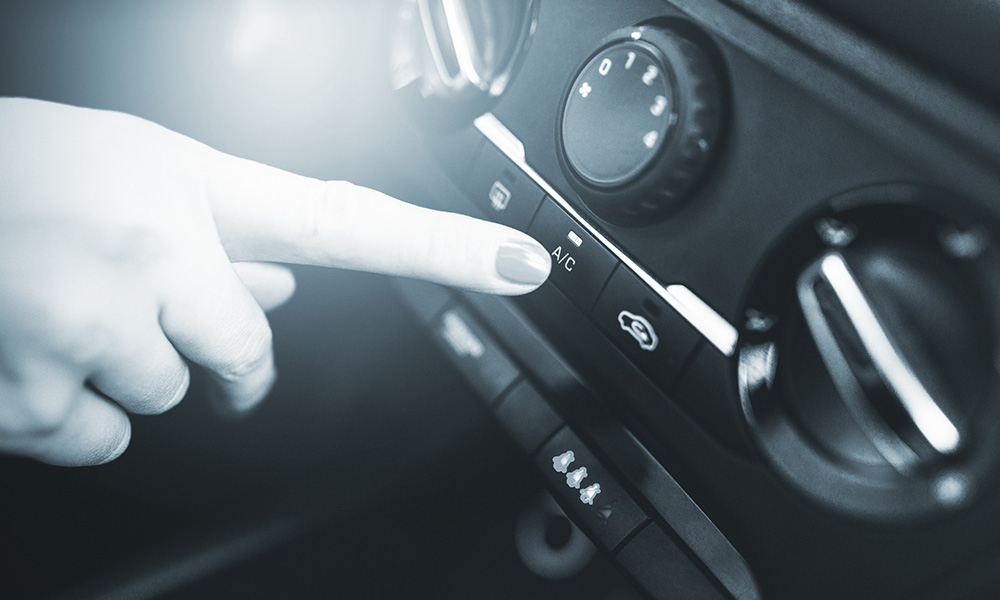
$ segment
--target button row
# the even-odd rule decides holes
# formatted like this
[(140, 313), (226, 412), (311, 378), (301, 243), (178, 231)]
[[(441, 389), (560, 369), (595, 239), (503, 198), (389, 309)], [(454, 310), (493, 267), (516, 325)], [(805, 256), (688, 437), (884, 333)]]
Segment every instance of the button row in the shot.
[(572, 507), (575, 518), (606, 550), (613, 550), (629, 535), (648, 520), (643, 511), (579, 438), (562, 420), (535, 386), (521, 377), (518, 368), (496, 340), (468, 310), (456, 302), (444, 288), (422, 282), (402, 281), (403, 296), (410, 307), (430, 329), (436, 343), (487, 405), (492, 407), (497, 418), (515, 441), (529, 455), (534, 455), (536, 464), (566, 506)]
[(640, 586), (654, 598), (690, 597), (711, 600), (724, 597), (701, 569), (661, 526), (653, 522), (620, 483), (571, 428), (567, 426), (536, 387), (522, 377), (516, 365), (493, 336), (468, 309), (458, 303), (451, 292), (437, 285), (411, 280), (400, 280), (398, 284), (405, 302), (422, 323), (431, 330), (434, 340), (495, 415), (517, 444), (530, 456), (567, 512), (595, 542), (614, 555)]
[(466, 191), (477, 206), (494, 221), (525, 231), (536, 239), (549, 251), (552, 261), (551, 283), (593, 319), (610, 340), (662, 387), (669, 388), (701, 339), (700, 334), (657, 294), (564, 210), (493, 144), (487, 141), (482, 144), (465, 182)]

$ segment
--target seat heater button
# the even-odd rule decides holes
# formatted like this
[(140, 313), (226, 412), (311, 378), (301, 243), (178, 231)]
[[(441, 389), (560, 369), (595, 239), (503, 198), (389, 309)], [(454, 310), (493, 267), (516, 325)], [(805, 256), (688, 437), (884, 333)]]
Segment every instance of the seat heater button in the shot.
[(550, 281), (584, 311), (590, 310), (617, 263), (616, 258), (551, 199), (545, 199), (527, 232), (537, 240), (549, 251), (552, 261)]

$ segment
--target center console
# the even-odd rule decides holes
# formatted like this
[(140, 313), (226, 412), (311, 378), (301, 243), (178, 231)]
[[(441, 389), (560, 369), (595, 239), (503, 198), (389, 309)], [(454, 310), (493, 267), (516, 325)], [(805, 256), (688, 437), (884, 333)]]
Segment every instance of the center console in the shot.
[(1000, 585), (988, 566), (1000, 559), (1000, 416), (998, 360), (1000, 119), (979, 99), (848, 28), (831, 15), (799, 2), (633, 1), (597, 4), (534, 0), (499, 3), (453, 0), (403, 0), (392, 9), (390, 77), (400, 109), (464, 197), (439, 206), (525, 230), (549, 250), (553, 264), (549, 283), (524, 298), (501, 299), (403, 281), (399, 291), (433, 338), (537, 467), (565, 512), (652, 598), (986, 598)]

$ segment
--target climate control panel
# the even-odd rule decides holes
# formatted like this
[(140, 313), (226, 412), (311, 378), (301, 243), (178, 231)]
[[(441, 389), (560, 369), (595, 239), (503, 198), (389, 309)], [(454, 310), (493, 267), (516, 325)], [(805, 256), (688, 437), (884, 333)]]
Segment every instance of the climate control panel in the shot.
[[(677, 505), (701, 510), (740, 560), (701, 562), (722, 597), (815, 598), (939, 598), (965, 569), (977, 581), (976, 561), (1000, 557), (1000, 437), (996, 257), (1000, 188), (1000, 121), (954, 90), (916, 76), (913, 67), (791, 0), (764, 3), (631, 0), (581, 9), (572, 3), (536, 2), (519, 60), (502, 95), (478, 106), (463, 128), (424, 135), (451, 177), (460, 200), (435, 207), (466, 212), (528, 232), (547, 248), (553, 265), (550, 281), (528, 297), (495, 303), (459, 294), (457, 313), (475, 335), (492, 336), (505, 355), (501, 399), (491, 406), (583, 529), (633, 575), (648, 569), (640, 554), (669, 563), (678, 535), (696, 555)], [(654, 459), (692, 503), (671, 504), (672, 490), (646, 486), (655, 470), (634, 452)], [(652, 597), (680, 597), (675, 578), (643, 582)], [(611, 534), (600, 528), (610, 500), (625, 508)], [(528, 350), (533, 339), (542, 339), (560, 359), (550, 361)], [(520, 315), (509, 323), (501, 318), (501, 305)], [(724, 562), (746, 566), (726, 574)], [(606, 412), (591, 414), (591, 398)]]

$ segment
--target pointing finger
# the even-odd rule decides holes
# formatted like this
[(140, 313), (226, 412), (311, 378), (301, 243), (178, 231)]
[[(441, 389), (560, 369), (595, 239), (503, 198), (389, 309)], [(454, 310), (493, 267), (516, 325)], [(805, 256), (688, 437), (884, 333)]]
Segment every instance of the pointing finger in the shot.
[(326, 182), (292, 174), (254, 162), (217, 153), (209, 162), (206, 184), (221, 239), (231, 259), (287, 262), (344, 268), (415, 277), (477, 291), (511, 295), (530, 292), (547, 279), (551, 265), (550, 256), (540, 244), (522, 232), (497, 224), (407, 204), (376, 191), (344, 182)]

